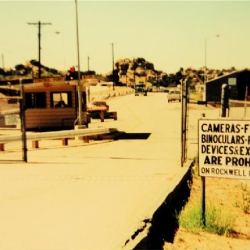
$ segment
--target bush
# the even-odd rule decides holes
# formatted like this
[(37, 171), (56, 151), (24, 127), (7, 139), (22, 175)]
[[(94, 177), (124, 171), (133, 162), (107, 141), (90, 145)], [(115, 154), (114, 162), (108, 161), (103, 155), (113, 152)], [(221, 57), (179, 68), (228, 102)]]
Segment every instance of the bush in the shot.
[(193, 205), (187, 204), (187, 206), (183, 209), (178, 217), (179, 225), (186, 229), (190, 232), (193, 233), (197, 233), (202, 230), (201, 219), (201, 211), (199, 206), (201, 205), (197, 204), (191, 204)]
[(233, 230), (233, 228), (235, 220), (232, 215), (222, 212), (220, 208), (216, 207), (210, 203), (206, 208), (206, 223), (205, 227), (201, 222), (201, 205), (198, 201), (194, 202), (196, 203), (188, 204), (178, 217), (179, 225), (180, 225), (188, 231), (192, 233), (197, 233), (204, 230), (205, 231), (216, 234), (221, 235), (226, 235), (230, 234)]
[(210, 204), (207, 209), (206, 216), (206, 225), (204, 229), (205, 231), (213, 233), (220, 235), (226, 235), (230, 234), (233, 230), (233, 226), (235, 222), (235, 218), (233, 218), (233, 216), (227, 213), (226, 213), (219, 208), (214, 206), (215, 205)]

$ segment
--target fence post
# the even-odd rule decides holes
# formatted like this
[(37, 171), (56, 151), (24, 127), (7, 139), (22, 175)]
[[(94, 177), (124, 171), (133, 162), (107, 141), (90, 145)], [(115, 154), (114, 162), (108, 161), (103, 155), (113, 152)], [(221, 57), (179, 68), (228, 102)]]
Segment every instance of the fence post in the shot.
[(20, 92), (21, 96), (20, 103), (20, 115), (21, 121), (22, 139), (22, 145), (23, 157), (22, 157), (24, 162), (27, 162), (27, 144), (26, 131), (26, 127), (25, 110), (25, 98), (24, 87), (22, 83), (22, 79), (19, 80), (20, 84)]
[(226, 117), (226, 112), (229, 107), (229, 89), (227, 84), (223, 84), (222, 86), (221, 97), (221, 117)]
[(244, 109), (244, 119), (246, 116), (247, 104), (248, 90), (248, 86), (246, 86), (245, 95)]

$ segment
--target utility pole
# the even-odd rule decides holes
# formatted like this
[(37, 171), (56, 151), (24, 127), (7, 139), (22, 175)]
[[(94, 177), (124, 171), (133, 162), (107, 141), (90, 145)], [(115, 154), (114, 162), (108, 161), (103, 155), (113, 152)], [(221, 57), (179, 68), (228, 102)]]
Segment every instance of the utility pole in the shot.
[(114, 85), (115, 87), (114, 74), (114, 45), (112, 42), (112, 71), (113, 85), (113, 91), (115, 88)]
[(206, 104), (206, 92), (207, 76), (207, 39), (205, 39), (205, 59), (204, 74), (204, 91), (203, 102), (204, 100)]
[(89, 70), (89, 65), (90, 57), (88, 55), (88, 72)]
[(34, 25), (38, 26), (38, 55), (39, 71), (38, 78), (41, 78), (41, 25), (51, 25), (51, 23), (41, 23), (40, 21), (36, 23), (32, 23), (28, 22), (29, 25)]
[(4, 65), (4, 54), (2, 54), (2, 68), (4, 69), (5, 68)]
[[(207, 102), (206, 91), (206, 87), (208, 79), (207, 63), (207, 38), (205, 38), (205, 59), (204, 74), (204, 91), (203, 102), (204, 100), (206, 104)], [(218, 34), (217, 33), (216, 38), (220, 37), (220, 34)]]

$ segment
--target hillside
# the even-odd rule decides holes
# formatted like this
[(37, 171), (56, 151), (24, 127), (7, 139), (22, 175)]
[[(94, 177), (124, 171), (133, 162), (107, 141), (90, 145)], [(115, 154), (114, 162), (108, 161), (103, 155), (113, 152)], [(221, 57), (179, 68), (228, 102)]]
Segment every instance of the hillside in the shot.
[[(114, 67), (114, 80), (112, 71), (99, 76), (104, 78), (108, 81), (114, 81), (117, 85), (121, 84), (129, 86), (133, 86), (136, 82), (147, 82), (153, 85), (162, 86), (175, 86), (180, 84), (180, 80), (184, 78), (188, 78), (190, 85), (203, 84), (204, 80), (204, 67), (199, 68), (201, 69), (187, 68), (188, 69), (181, 68), (176, 72), (172, 73), (168, 73), (161, 70), (156, 69), (153, 63), (148, 61), (143, 58), (135, 58), (131, 59), (127, 58), (116, 60)], [(38, 77), (38, 63), (35, 59), (27, 62), (24, 64), (20, 64), (16, 65), (14, 69), (4, 69), (0, 68), (0, 80), (17, 79), (21, 77), (30, 79)], [(41, 77), (53, 77), (57, 76), (65, 77), (70, 79), (74, 79), (78, 77), (78, 72), (70, 72), (70, 68), (68, 71), (62, 71), (54, 69), (41, 65)], [(207, 79), (208, 80), (230, 73), (236, 69), (232, 68), (227, 70), (225, 69), (221, 70), (213, 69), (206, 69)], [(95, 75), (95, 71), (91, 71), (87, 72), (81, 72), (82, 75), (90, 74)]]
[[(199, 84), (203, 84), (204, 80), (204, 68), (197, 69), (189, 68), (185, 69), (181, 68), (177, 72), (169, 74), (160, 70), (155, 69), (154, 64), (142, 58), (130, 59), (126, 58), (124, 59), (120, 59), (116, 61), (115, 66), (115, 71), (114, 73), (121, 83), (128, 85), (132, 85), (136, 82), (149, 82), (154, 85), (163, 86), (176, 85), (180, 84), (180, 80), (184, 78), (188, 78), (190, 84), (194, 85)], [(217, 77), (230, 73), (236, 69), (232, 68), (228, 70), (222, 69), (224, 70), (208, 69), (206, 70), (207, 80), (210, 80)]]

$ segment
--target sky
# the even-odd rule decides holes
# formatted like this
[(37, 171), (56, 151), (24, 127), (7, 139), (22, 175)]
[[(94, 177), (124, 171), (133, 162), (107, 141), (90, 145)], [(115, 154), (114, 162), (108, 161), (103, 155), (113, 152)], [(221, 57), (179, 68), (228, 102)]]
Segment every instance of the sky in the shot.
[[(233, 67), (239, 70), (250, 67), (250, 1), (217, 1), (208, 0), (190, 1), (186, 0), (180, 1), (171, 1), (167, 0), (157, 1), (129, 1), (114, 0), (109, 1), (101, 0), (97, 1), (91, 0), (45, 0), (41, 1), (35, 0), (0, 0), (0, 51), (1, 57), (0, 68), (13, 68), (18, 64), (23, 64), (33, 59), (38, 61), (38, 22), (41, 22), (41, 63), (47, 67), (59, 70), (67, 70), (73, 66), (78, 66), (78, 54), (80, 71), (94, 70), (98, 74), (105, 74), (112, 71), (112, 62), (117, 60), (127, 58), (131, 59), (141, 57), (154, 64), (155, 69), (168, 73), (176, 73), (181, 68), (185, 69), (191, 67), (197, 69), (204, 67), (216, 69), (229, 69)], [(77, 46), (79, 40), (79, 51)]]

